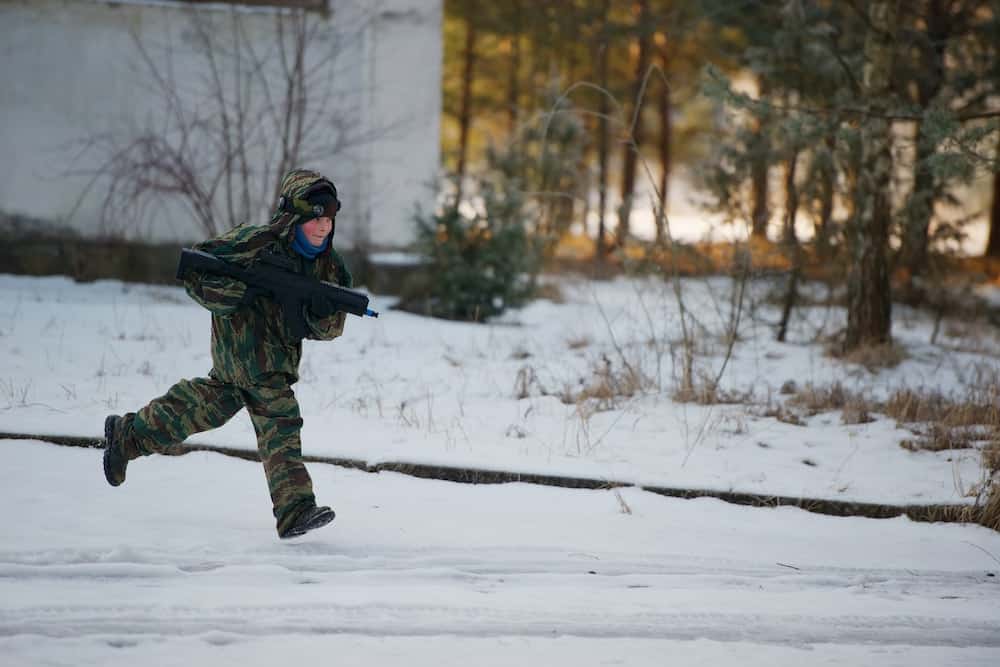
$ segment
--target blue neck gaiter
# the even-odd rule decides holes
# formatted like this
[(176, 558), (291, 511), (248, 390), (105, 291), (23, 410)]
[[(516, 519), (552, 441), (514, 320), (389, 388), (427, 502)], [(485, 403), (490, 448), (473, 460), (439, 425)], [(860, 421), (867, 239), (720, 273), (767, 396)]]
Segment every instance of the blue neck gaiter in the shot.
[(291, 245), (296, 252), (307, 259), (312, 260), (321, 253), (326, 250), (330, 242), (330, 235), (318, 246), (312, 245), (305, 235), (300, 225), (296, 225), (294, 238)]

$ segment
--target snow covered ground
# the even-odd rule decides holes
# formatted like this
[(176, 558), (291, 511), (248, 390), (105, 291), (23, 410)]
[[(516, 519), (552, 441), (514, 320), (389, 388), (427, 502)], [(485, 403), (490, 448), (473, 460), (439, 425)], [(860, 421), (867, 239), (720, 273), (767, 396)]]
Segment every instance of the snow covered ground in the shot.
[[(898, 368), (876, 374), (827, 358), (815, 336), (843, 326), (843, 312), (816, 307), (794, 321), (787, 344), (772, 341), (777, 309), (748, 299), (756, 317), (743, 316), (739, 341), (722, 377), (722, 389), (752, 393), (762, 405), (698, 405), (672, 402), (679, 325), (672, 290), (657, 281), (618, 280), (610, 283), (562, 282), (565, 304), (540, 300), (490, 326), (445, 322), (390, 310), (390, 300), (374, 298), (380, 319), (349, 318), (345, 336), (332, 343), (307, 342), (297, 394), (303, 409), (305, 454), (361, 459), (370, 463), (397, 461), (588, 477), (628, 483), (895, 504), (969, 503), (983, 477), (977, 449), (914, 453), (898, 446), (914, 434), (878, 414), (872, 423), (843, 425), (839, 411), (804, 417), (805, 428), (764, 416), (764, 404), (780, 405), (787, 398), (778, 392), (787, 381), (824, 387), (839, 380), (845, 387), (878, 399), (903, 386), (961, 393), (985, 376), (1000, 374), (1000, 342), (993, 331), (981, 335), (974, 345), (993, 354), (962, 352), (974, 343), (949, 338), (946, 326), (937, 345), (930, 345), (932, 322), (897, 307), (894, 334), (910, 355)], [(203, 376), (210, 370), (209, 317), (181, 289), (103, 282), (80, 286), (65, 278), (0, 277), (0, 431), (100, 437), (105, 414), (135, 410), (183, 377)], [(714, 378), (723, 364), (728, 280), (685, 282), (685, 300), (704, 330), (696, 331), (698, 372)], [(644, 392), (605, 403), (563, 401), (598, 381), (598, 370), (624, 376), (624, 360), (650, 380)], [(255, 436), (244, 411), (223, 428), (193, 437), (192, 441), (256, 451)]]
[(473, 486), (312, 465), (317, 494), (339, 510), (334, 524), (290, 544), (274, 538), (263, 474), (255, 463), (204, 452), (134, 465), (124, 487), (108, 488), (100, 472), (100, 451), (12, 440), (1, 442), (0, 499), (10, 518), (0, 543), (0, 651), (4, 665), (269, 665), (296, 657), (312, 664), (441, 665), (557, 664), (562, 665), (995, 665), (1000, 657), (1000, 562), (1000, 535), (980, 527), (819, 516), (793, 508), (753, 509), (710, 499), (670, 500), (634, 489), (585, 491), (517, 484)]
[[(456, 665), (556, 664), (575, 665), (994, 665), (1000, 663), (1000, 535), (977, 526), (827, 517), (792, 508), (753, 509), (710, 499), (672, 500), (636, 489), (581, 491), (520, 484), (471, 486), (311, 464), (318, 498), (339, 512), (333, 525), (292, 543), (276, 540), (261, 466), (210, 452), (133, 462), (125, 486), (112, 490), (102, 479), (99, 452), (26, 440), (1, 440), (0, 501), (9, 518), (0, 537), (0, 665), (270, 664), (290, 657), (341, 664)], [(565, 303), (541, 301), (487, 326), (434, 321), (398, 312), (376, 297), (379, 320), (350, 319), (345, 337), (331, 344), (308, 343), (297, 394), (305, 417), (306, 454), (584, 476), (637, 483), (900, 504), (968, 502), (982, 476), (977, 449), (914, 453), (898, 446), (913, 434), (884, 416), (866, 424), (843, 425), (837, 411), (805, 418), (801, 427), (764, 416), (760, 406), (675, 404), (670, 342), (679, 335), (673, 292), (654, 281), (620, 280), (608, 283), (562, 282)], [(209, 370), (208, 317), (177, 288), (0, 276), (0, 432), (99, 436), (105, 414), (136, 409), (180, 378)], [(898, 308), (894, 333), (909, 355), (899, 367), (876, 374), (826, 358), (814, 335), (841, 327), (843, 314), (816, 307), (796, 320), (787, 344), (772, 342), (776, 314), (757, 289), (721, 386), (779, 406), (781, 384), (834, 383), (878, 399), (903, 386), (959, 392), (998, 371), (995, 334), (946, 325), (932, 346), (930, 320)], [(726, 353), (720, 338), (727, 315), (726, 281), (686, 281), (685, 295), (699, 322), (698, 369), (714, 376)], [(592, 383), (607, 358), (615, 375), (626, 360), (650, 378), (643, 392), (602, 405), (561, 401)], [(243, 415), (194, 441), (254, 450), (253, 428)]]

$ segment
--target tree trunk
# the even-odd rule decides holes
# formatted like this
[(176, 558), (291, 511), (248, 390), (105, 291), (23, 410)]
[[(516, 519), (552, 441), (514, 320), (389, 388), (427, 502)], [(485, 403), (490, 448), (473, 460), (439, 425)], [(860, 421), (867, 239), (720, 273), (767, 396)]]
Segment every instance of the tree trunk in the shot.
[[(666, 239), (666, 228), (669, 181), (672, 168), (672, 147), (671, 143), (672, 125), (672, 107), (670, 91), (667, 81), (660, 81), (659, 112), (660, 127), (659, 148), (661, 170), (659, 188), (659, 210), (656, 216), (656, 242), (661, 245)], [(665, 42), (660, 51), (661, 65), (665, 79), (669, 69), (669, 43)]]
[(467, 168), (468, 138), (471, 119), (472, 93), (476, 55), (475, 51), (476, 31), (473, 17), (475, 12), (475, 3), (470, 3), (466, 20), (466, 38), (464, 54), (464, 61), (461, 102), (459, 118), (460, 133), (459, 138), (459, 151), (457, 169), (457, 201), (462, 199), (462, 187)]
[(790, 317), (797, 300), (797, 293), (802, 267), (802, 261), (801, 252), (795, 228), (795, 220), (799, 198), (795, 182), (799, 153), (796, 149), (790, 157), (786, 170), (785, 191), (786, 205), (785, 218), (783, 226), (784, 243), (786, 244), (791, 264), (791, 270), (784, 300), (782, 314), (776, 339), (779, 342), (785, 342)]
[(928, 161), (933, 155), (936, 148), (933, 142), (927, 138), (924, 123), (918, 121), (916, 133), (916, 147), (913, 188), (910, 198), (900, 252), (901, 264), (910, 278), (922, 274), (927, 267), (929, 229), (932, 216), (935, 196), (935, 185), (934, 178), (927, 165)]
[(633, 123), (629, 137), (625, 144), (623, 159), (622, 200), (618, 213), (617, 245), (623, 246), (630, 233), (630, 220), (633, 203), (637, 163), (641, 147), (643, 130), (642, 115), (643, 97), (642, 84), (649, 62), (650, 38), (649, 29), (651, 22), (649, 0), (639, 0), (637, 19), (634, 27), (637, 32), (638, 55), (633, 86), (632, 105), (632, 114), (626, 119)]
[(521, 64), (521, 19), (522, 11), (521, 0), (515, 0), (513, 4), (514, 19), (513, 26), (514, 30), (511, 39), (511, 52), (507, 99), (508, 113), (508, 133), (514, 141), (519, 115), (520, 82), (519, 75)]
[[(915, 134), (916, 153), (913, 168), (913, 186), (908, 206), (900, 252), (901, 265), (907, 270), (908, 278), (923, 274), (927, 268), (929, 231), (935, 202), (938, 196), (936, 180), (928, 165), (937, 149), (937, 143), (929, 137), (925, 123), (918, 121)], [(926, 27), (926, 45), (920, 52), (920, 77), (916, 80), (917, 102), (924, 112), (932, 107), (944, 85), (946, 49), (952, 29), (949, 11), (942, 0), (932, 0), (922, 7), (926, 13), (923, 17)]]
[[(1000, 171), (994, 172), (993, 187), (993, 194), (991, 212), (989, 226), (989, 237), (986, 250), (986, 256), (991, 257), (1000, 258)], [(1000, 162), (1000, 144), (997, 148), (997, 154), (998, 162)]]
[(797, 212), (799, 199), (797, 187), (795, 182), (799, 152), (796, 148), (792, 153), (789, 159), (786, 167), (785, 190), (785, 217), (783, 227), (783, 240), (786, 242), (793, 242), (797, 240), (795, 225), (795, 220)]
[[(599, 263), (603, 262), (607, 254), (606, 235), (607, 194), (609, 175), (609, 128), (608, 118), (610, 111), (608, 96), (608, 73), (610, 44), (606, 32), (607, 28), (603, 25), (601, 38), (598, 46), (597, 63), (599, 84), (603, 92), (599, 96), (598, 141), (598, 191), (599, 195), (598, 212), (598, 224), (595, 259)], [(604, 0), (602, 7), (602, 17), (606, 20), (611, 0)]]
[[(823, 170), (820, 176), (820, 211), (815, 230), (815, 242), (819, 256), (825, 258), (829, 256), (835, 189), (835, 173), (832, 168)], [(832, 155), (835, 148), (835, 136), (831, 134), (826, 137), (825, 142)]]
[[(751, 169), (752, 210), (751, 215), (751, 235), (756, 238), (766, 239), (769, 220), (770, 220), (768, 171), (770, 156), (770, 149), (767, 129), (762, 122), (758, 121), (754, 130), (754, 139), (750, 149), (752, 162)], [(769, 87), (766, 80), (762, 77), (758, 77), (758, 87), (760, 100), (765, 100), (768, 94)]]
[(862, 99), (870, 113), (864, 120), (862, 135), (862, 157), (858, 185), (860, 189), (859, 207), (852, 221), (849, 237), (852, 261), (852, 268), (848, 283), (848, 320), (844, 346), (846, 352), (862, 346), (884, 344), (891, 340), (891, 294), (888, 271), (887, 250), (891, 214), (889, 189), (892, 166), (890, 122), (885, 119), (893, 65), (898, 0), (873, 0), (869, 6), (869, 27), (864, 48)]

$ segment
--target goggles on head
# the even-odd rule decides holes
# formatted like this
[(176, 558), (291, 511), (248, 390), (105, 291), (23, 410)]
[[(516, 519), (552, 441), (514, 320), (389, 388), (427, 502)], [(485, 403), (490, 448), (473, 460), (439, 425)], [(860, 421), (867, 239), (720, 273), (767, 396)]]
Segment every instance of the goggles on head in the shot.
[(324, 216), (333, 218), (341, 208), (341, 203), (337, 197), (337, 193), (333, 184), (327, 181), (320, 181), (306, 190), (303, 197), (292, 197), (283, 194), (279, 198), (277, 204), (277, 211), (296, 214), (310, 219)]

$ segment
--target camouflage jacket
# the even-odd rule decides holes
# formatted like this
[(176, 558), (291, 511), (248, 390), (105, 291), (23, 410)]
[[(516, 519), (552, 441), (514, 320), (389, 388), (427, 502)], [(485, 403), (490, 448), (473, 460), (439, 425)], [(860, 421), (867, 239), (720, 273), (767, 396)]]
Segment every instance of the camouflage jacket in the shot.
[[(239, 386), (282, 385), (297, 382), (302, 346), (288, 332), (282, 308), (269, 296), (248, 297), (246, 284), (233, 279), (203, 274), (191, 274), (184, 283), (188, 294), (212, 313), (211, 351), (213, 364), (212, 377)], [(291, 249), (295, 225), (305, 221), (302, 216), (292, 213), (275, 214), (269, 225), (241, 225), (218, 237), (196, 244), (195, 248), (245, 268), (252, 268), (264, 252), (273, 252), (291, 258), (303, 275), (350, 287), (353, 281), (342, 259), (331, 245), (314, 260), (307, 260)], [(324, 318), (315, 318), (307, 311), (306, 318), (312, 333), (306, 337), (317, 340), (332, 340), (342, 334), (346, 317), (343, 311)], [(283, 179), (282, 192), (297, 196), (322, 176), (314, 172), (295, 170)]]

